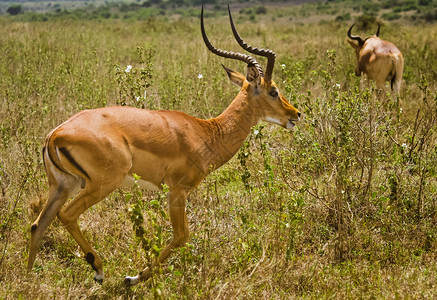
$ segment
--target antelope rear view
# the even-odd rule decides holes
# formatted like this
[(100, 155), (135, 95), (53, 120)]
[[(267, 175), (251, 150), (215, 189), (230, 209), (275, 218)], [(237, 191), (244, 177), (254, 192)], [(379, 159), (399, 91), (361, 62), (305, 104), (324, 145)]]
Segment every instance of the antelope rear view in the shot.
[(349, 29), (347, 33), (349, 43), (355, 50), (357, 58), (357, 65), (355, 69), (355, 75), (360, 76), (364, 73), (370, 80), (374, 80), (376, 84), (376, 88), (379, 90), (385, 91), (385, 82), (389, 81), (395, 96), (399, 95), (402, 79), (404, 59), (401, 52), (394, 44), (379, 38), (380, 24), (375, 35), (368, 37), (363, 40), (361, 37), (352, 35), (351, 33), (354, 23)]

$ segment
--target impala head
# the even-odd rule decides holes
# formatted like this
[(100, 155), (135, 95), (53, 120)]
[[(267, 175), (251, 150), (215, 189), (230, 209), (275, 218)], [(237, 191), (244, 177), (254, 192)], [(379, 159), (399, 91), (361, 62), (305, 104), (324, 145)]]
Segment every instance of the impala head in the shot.
[[(352, 40), (348, 40), (348, 41), (350, 44), (355, 50), (358, 56), (360, 51), (363, 47), (367, 40), (371, 38), (378, 38), (380, 31), (380, 24), (378, 24), (378, 28), (376, 33), (374, 36), (370, 36), (364, 39), (364, 40), (359, 36), (355, 36), (351, 34), (352, 28), (353, 28), (355, 24), (353, 24), (349, 29), (347, 33), (348, 38)], [(357, 43), (356, 43), (352, 41), (357, 41)]]
[[(359, 36), (355, 36), (351, 34), (352, 28), (353, 28), (355, 24), (353, 24), (349, 29), (347, 33), (347, 37), (351, 40), (348, 40), (349, 43), (355, 51), (357, 59), (359, 60), (360, 58), (360, 54), (365, 45), (369, 39), (378, 39), (379, 41), (380, 24), (378, 24), (378, 28), (376, 34), (372, 36), (366, 37), (368, 38), (363, 39)], [(355, 69), (355, 75), (360, 77), (361, 73), (360, 68), (357, 64), (357, 66)], [(357, 43), (353, 42), (357, 40)]]
[(267, 58), (267, 64), (265, 74), (259, 63), (252, 57), (248, 55), (234, 52), (230, 52), (215, 48), (207, 38), (204, 27), (203, 14), (203, 6), (201, 14), (201, 29), (203, 39), (208, 49), (215, 54), (222, 57), (239, 60), (247, 63), (247, 74), (246, 76), (236, 71), (231, 70), (223, 66), (232, 82), (241, 88), (240, 93), (245, 93), (255, 111), (261, 120), (267, 121), (281, 126), (285, 128), (290, 129), (294, 127), (296, 121), (300, 119), (301, 113), (287, 101), (287, 99), (280, 93), (276, 84), (272, 79), (272, 74), (275, 62), (276, 55), (273, 51), (266, 49), (260, 49), (251, 46), (244, 42), (235, 28), (230, 9), (228, 4), (228, 9), (231, 26), (234, 36), (240, 46), (245, 50), (253, 54), (265, 57)]

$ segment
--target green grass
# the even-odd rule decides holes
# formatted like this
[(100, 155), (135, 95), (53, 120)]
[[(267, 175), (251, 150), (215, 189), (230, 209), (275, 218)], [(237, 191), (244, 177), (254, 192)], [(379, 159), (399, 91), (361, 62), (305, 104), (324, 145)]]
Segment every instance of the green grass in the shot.
[[(284, 95), (303, 112), (304, 118), (291, 133), (270, 124), (261, 124), (253, 130), (241, 152), (226, 165), (213, 173), (189, 196), (187, 208), (191, 237), (188, 245), (173, 255), (153, 279), (132, 288), (123, 287), (123, 276), (134, 275), (148, 264), (146, 252), (135, 234), (131, 219), (136, 203), (155, 203), (142, 206), (147, 239), (154, 239), (160, 230), (164, 244), (172, 238), (171, 225), (165, 214), (166, 204), (159, 193), (118, 190), (83, 214), (79, 221), (85, 235), (104, 260), (106, 278), (102, 285), (93, 282), (93, 273), (77, 245), (57, 220), (50, 226), (39, 251), (33, 272), (26, 274), (27, 249), (30, 238), (30, 227), (47, 196), (47, 180), (42, 163), (41, 149), (47, 133), (74, 113), (84, 109), (121, 104), (156, 109), (178, 109), (201, 118), (210, 118), (222, 112), (239, 90), (229, 82), (221, 64), (244, 73), (245, 66), (241, 63), (220, 58), (208, 52), (201, 39), (198, 19), (191, 17), (169, 20), (164, 17), (141, 21), (55, 20), (44, 22), (17, 22), (7, 17), (0, 19), (0, 213), (0, 299), (84, 298), (99, 299), (135, 298), (238, 299), (277, 299), (304, 298), (315, 299), (434, 298), (436, 285), (437, 205), (436, 155), (437, 47), (435, 39), (437, 25), (422, 26), (400, 21), (383, 24), (380, 37), (393, 41), (405, 55), (405, 70), (399, 106), (392, 98), (379, 100), (372, 89), (366, 90), (354, 75), (355, 54), (346, 41), (346, 32), (351, 22), (295, 22), (287, 17), (264, 15), (254, 21), (244, 13), (234, 12), (241, 35), (251, 44), (274, 50), (278, 55), (273, 77)], [(206, 29), (214, 45), (227, 50), (240, 51), (232, 37), (227, 17), (221, 15), (206, 19)], [(130, 73), (123, 72), (128, 65), (134, 67)]]

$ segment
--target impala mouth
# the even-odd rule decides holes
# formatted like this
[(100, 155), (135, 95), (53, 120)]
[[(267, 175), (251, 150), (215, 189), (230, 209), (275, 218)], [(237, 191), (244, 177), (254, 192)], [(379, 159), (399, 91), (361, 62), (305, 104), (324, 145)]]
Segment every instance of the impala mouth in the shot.
[(288, 129), (292, 129), (295, 125), (295, 120), (289, 119), (288, 120), (286, 127)]
[(284, 124), (283, 120), (282, 122), (278, 119), (269, 117), (266, 117), (264, 120), (271, 123), (279, 125), (287, 129), (291, 129), (295, 126), (295, 122), (299, 120), (300, 119), (288, 119), (286, 124)]

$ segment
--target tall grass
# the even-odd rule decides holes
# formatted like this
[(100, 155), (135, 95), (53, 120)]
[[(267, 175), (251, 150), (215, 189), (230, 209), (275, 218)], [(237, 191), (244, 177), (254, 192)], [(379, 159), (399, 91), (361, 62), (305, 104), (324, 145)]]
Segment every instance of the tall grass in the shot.
[[(373, 90), (353, 75), (355, 56), (345, 39), (348, 24), (340, 22), (320, 24), (295, 24), (283, 18), (253, 23), (235, 13), (241, 35), (251, 44), (276, 50), (277, 61), (273, 76), (285, 96), (304, 113), (304, 118), (291, 133), (272, 125), (262, 124), (253, 129), (241, 151), (229, 163), (210, 175), (189, 197), (187, 210), (191, 237), (188, 245), (177, 251), (151, 280), (132, 288), (123, 287), (123, 276), (135, 274), (149, 263), (150, 254), (135, 229), (144, 227), (148, 241), (154, 241), (157, 249), (171, 239), (171, 225), (165, 213), (166, 204), (161, 195), (146, 191), (118, 190), (82, 215), (79, 222), (84, 233), (104, 260), (106, 278), (102, 285), (93, 282), (92, 273), (77, 245), (56, 220), (49, 229), (40, 248), (33, 272), (25, 275), (29, 229), (47, 195), (47, 182), (40, 152), (47, 133), (74, 113), (84, 109), (121, 104), (154, 109), (177, 109), (202, 118), (210, 118), (222, 112), (237, 93), (219, 63), (241, 72), (246, 70), (242, 63), (221, 59), (207, 52), (200, 37), (198, 19), (182, 19), (169, 22), (158, 19), (138, 22), (100, 21), (1, 22), (0, 49), (0, 191), (0, 298), (12, 299), (81, 298), (185, 298), (189, 299), (268, 298), (433, 298), (436, 284), (436, 214), (437, 184), (436, 180), (437, 56), (435, 42), (436, 25), (422, 26), (389, 23), (382, 27), (381, 36), (397, 44), (405, 56), (405, 72), (399, 105), (389, 97), (379, 99)], [(225, 17), (207, 18), (207, 32), (215, 46), (239, 52)], [(145, 222), (136, 223), (141, 213)]]

